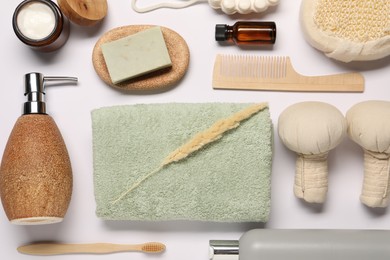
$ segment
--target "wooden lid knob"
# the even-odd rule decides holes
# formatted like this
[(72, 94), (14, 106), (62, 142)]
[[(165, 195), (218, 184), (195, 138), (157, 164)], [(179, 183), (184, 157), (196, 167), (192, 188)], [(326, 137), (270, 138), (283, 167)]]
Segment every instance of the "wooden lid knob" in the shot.
[(94, 25), (102, 20), (106, 16), (107, 12), (107, 0), (96, 0), (92, 1), (88, 0), (56, 0), (61, 10), (68, 19), (73, 22), (81, 26), (90, 26)]

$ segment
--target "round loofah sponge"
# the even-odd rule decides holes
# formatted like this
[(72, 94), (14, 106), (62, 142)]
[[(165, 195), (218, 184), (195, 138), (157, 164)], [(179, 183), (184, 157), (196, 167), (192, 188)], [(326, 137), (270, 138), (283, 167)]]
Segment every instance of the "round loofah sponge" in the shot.
[(376, 60), (390, 55), (390, 1), (386, 0), (302, 0), (301, 11), (300, 17), (303, 29), (309, 43), (314, 47), (322, 51), (328, 56), (334, 59), (346, 62), (361, 60)]

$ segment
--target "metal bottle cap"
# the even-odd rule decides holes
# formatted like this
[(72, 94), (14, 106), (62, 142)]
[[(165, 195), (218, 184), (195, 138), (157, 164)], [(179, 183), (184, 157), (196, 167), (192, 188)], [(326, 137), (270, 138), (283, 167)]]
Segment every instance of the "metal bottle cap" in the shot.
[(212, 260), (239, 260), (239, 241), (237, 240), (211, 240), (209, 241), (210, 249), (210, 255), (209, 259)]
[(46, 82), (71, 83), (75, 84), (78, 79), (74, 77), (44, 77), (43, 74), (34, 72), (26, 74), (24, 79), (25, 89), (24, 94), (27, 98), (27, 102), (24, 103), (23, 114), (46, 114), (45, 95), (45, 88)]

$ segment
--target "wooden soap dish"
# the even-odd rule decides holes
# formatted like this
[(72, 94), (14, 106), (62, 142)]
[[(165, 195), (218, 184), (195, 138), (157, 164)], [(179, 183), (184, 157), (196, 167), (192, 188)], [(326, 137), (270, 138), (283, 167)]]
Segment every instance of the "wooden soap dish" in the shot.
[(113, 84), (106, 66), (101, 47), (102, 44), (122, 38), (153, 27), (153, 25), (131, 25), (129, 26), (119, 27), (105, 33), (97, 42), (93, 50), (92, 59), (93, 65), (98, 76), (108, 85), (114, 88), (122, 90), (155, 90), (162, 89), (175, 85), (184, 75), (188, 68), (190, 55), (188, 46), (184, 39), (174, 31), (165, 27), (160, 27), (172, 62), (172, 67), (146, 74), (145, 75), (116, 84)]

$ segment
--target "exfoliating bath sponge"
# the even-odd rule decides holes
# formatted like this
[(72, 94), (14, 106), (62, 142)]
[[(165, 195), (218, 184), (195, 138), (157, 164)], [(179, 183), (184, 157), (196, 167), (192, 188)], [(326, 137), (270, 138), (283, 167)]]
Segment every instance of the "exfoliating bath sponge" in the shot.
[(300, 16), (303, 30), (309, 43), (314, 47), (334, 59), (346, 62), (362, 60), (376, 60), (390, 55), (390, 1), (386, 0), (302, 0), (301, 11)]
[(146, 104), (108, 107), (92, 111), (94, 174), (95, 197), (97, 206), (96, 215), (104, 220), (138, 220), (143, 221), (188, 220), (223, 222), (266, 222), (269, 216), (270, 206), (270, 184), (272, 157), (272, 126), (267, 105), (222, 103), (186, 104), (178, 103)]

